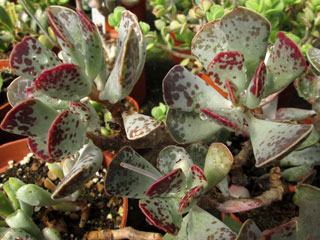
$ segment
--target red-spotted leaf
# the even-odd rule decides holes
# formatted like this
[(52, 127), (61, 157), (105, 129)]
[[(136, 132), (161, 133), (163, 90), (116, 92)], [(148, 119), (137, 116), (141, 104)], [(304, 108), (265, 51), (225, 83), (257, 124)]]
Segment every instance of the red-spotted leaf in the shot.
[(61, 158), (69, 156), (77, 152), (83, 145), (86, 138), (86, 129), (84, 124), (78, 116), (70, 111), (66, 110), (59, 114), (52, 124), (49, 130), (48, 135), (48, 153), (50, 157), (55, 158)]
[[(208, 119), (202, 119), (199, 117), (199, 113), (182, 111), (170, 108), (167, 114), (166, 122), (167, 128), (168, 126), (169, 133), (174, 140), (178, 143), (186, 143), (197, 142), (205, 139), (212, 138), (222, 129), (222, 127)], [(193, 127), (197, 125), (197, 128)]]
[(158, 170), (151, 164), (136, 152), (130, 147), (123, 147), (119, 152), (113, 159), (109, 167), (105, 180), (105, 189), (108, 194), (113, 195), (134, 198), (146, 198), (145, 194), (149, 187), (153, 184), (155, 180), (144, 174), (124, 168), (119, 164), (123, 163), (127, 163), (148, 173), (159, 178), (162, 176)]
[(28, 79), (32, 80), (38, 77), (43, 70), (45, 69), (54, 67), (56, 65), (61, 64), (61, 62), (55, 54), (46, 47), (41, 44), (38, 40), (32, 37), (25, 37), (20, 43), (16, 44), (11, 53), (10, 58), (10, 67), (18, 74)]
[(296, 43), (289, 38), (285, 36), (284, 32), (279, 32), (275, 43), (271, 49), (269, 55), (265, 61), (267, 70), (267, 82), (265, 87), (264, 96), (267, 96), (273, 93), (278, 91), (287, 86), (303, 73), (307, 70), (307, 65), (303, 55), (300, 50)]
[(186, 151), (187, 151), (194, 164), (198, 166), (202, 169), (204, 169), (205, 160), (208, 150), (208, 146), (200, 143), (195, 143), (193, 144), (192, 144), (187, 147), (186, 146)]
[(299, 216), (297, 224), (297, 233), (298, 239), (320, 239), (320, 234), (319, 230), (320, 226), (320, 220), (319, 216), (320, 212), (320, 189), (314, 186), (303, 184), (297, 186), (297, 203), (299, 207)]
[(251, 81), (247, 91), (246, 106), (251, 109), (258, 107), (261, 101), (262, 97), (262, 95), (266, 81), (266, 67), (263, 61), (262, 61), (257, 68)]
[(247, 69), (246, 71), (245, 60), (243, 54), (239, 52), (235, 51), (230, 51), (228, 52), (220, 52), (207, 67), (207, 75), (212, 78), (215, 84), (225, 91), (227, 91), (226, 80), (227, 79), (234, 85), (238, 95), (247, 88), (249, 83), (246, 75)]
[(244, 55), (247, 71), (248, 79), (251, 79), (258, 65), (264, 58), (267, 49), (268, 43), (268, 39), (270, 31), (270, 24), (268, 20), (261, 15), (254, 11), (246, 8), (239, 7), (230, 12), (226, 13), (221, 19), (221, 24), (220, 28), (225, 34), (228, 44), (228, 51), (236, 51), (240, 52)]
[(35, 82), (36, 89), (49, 96), (53, 98), (63, 99), (61, 100), (75, 101), (80, 99), (86, 96), (90, 93), (91, 89), (91, 83), (83, 72), (79, 66), (72, 64), (62, 64), (60, 65), (42, 72)]
[(320, 152), (320, 144), (318, 143), (308, 148), (303, 149), (298, 151), (294, 151), (287, 155), (287, 156), (280, 160), (280, 164), (283, 166), (291, 166), (310, 165), (320, 165), (320, 160), (319, 156)]
[(217, 208), (218, 210), (222, 212), (229, 213), (241, 212), (251, 210), (262, 206), (263, 203), (262, 200), (254, 198), (250, 199), (236, 199), (228, 200), (223, 203), (219, 204), (219, 205)]
[(91, 111), (87, 105), (83, 103), (79, 102), (69, 102), (69, 106), (70, 110), (80, 118), (84, 123), (89, 121), (91, 116)]
[(141, 114), (127, 114), (125, 111), (122, 115), (125, 129), (127, 137), (129, 140), (133, 140), (141, 138), (149, 134), (155, 130), (161, 125), (161, 121), (157, 121), (157, 120), (149, 116)]
[(307, 76), (304, 75), (295, 80), (294, 85), (298, 93), (298, 95), (310, 103), (313, 104), (319, 99), (320, 93), (320, 76), (311, 76), (307, 75)]
[(101, 66), (104, 62), (100, 60), (104, 57), (104, 52), (102, 46), (99, 34), (95, 26), (86, 16), (83, 12), (77, 9), (76, 11), (78, 16), (80, 27), (82, 31), (83, 42), (84, 48), (84, 57), (86, 74), (89, 78), (91, 80), (95, 79), (99, 72), (100, 72)]
[(181, 214), (185, 213), (190, 210), (190, 208), (194, 206), (196, 204), (200, 197), (204, 192), (204, 187), (202, 186), (196, 186), (192, 188), (191, 188), (182, 199), (179, 205), (179, 209), (178, 210), (179, 214)]
[(180, 229), (182, 221), (182, 216), (178, 212), (178, 204), (179, 204), (177, 200), (173, 198), (155, 198), (153, 199), (141, 199), (139, 202), (139, 206), (142, 211), (145, 215), (149, 222), (164, 231), (173, 235), (177, 235), (177, 234)]
[(40, 137), (29, 137), (28, 140), (28, 145), (30, 150), (37, 156), (44, 161), (49, 162), (53, 162), (57, 159), (55, 159), (49, 156), (47, 148), (47, 136), (44, 136)]
[(210, 189), (224, 179), (224, 178), (229, 172), (232, 166), (233, 162), (233, 156), (229, 149), (223, 144), (221, 143), (212, 143), (210, 146), (206, 157), (204, 169), (204, 173), (206, 177), (208, 182), (208, 186), (207, 189)]
[(294, 218), (288, 222), (279, 226), (277, 226), (274, 228), (264, 231), (260, 236), (259, 240), (280, 240), (278, 239), (285, 240), (289, 240), (304, 239), (308, 239), (310, 240), (310, 238), (298, 238), (297, 233), (297, 218)]
[(260, 229), (257, 226), (254, 222), (253, 220), (249, 219), (243, 223), (236, 239), (237, 240), (255, 240), (259, 239), (259, 237), (261, 233)]
[(50, 6), (48, 13), (48, 20), (52, 29), (54, 32), (58, 42), (63, 51), (63, 55), (64, 61), (68, 63), (72, 62), (79, 66), (84, 67), (84, 59), (83, 54), (85, 53), (83, 37), (82, 38), (83, 33), (80, 25), (78, 16), (76, 12), (68, 8), (60, 6)]
[(29, 99), (24, 101), (17, 105), (8, 112), (1, 124), (1, 128), (6, 131), (11, 132), (17, 134), (28, 136), (42, 136), (46, 135), (49, 128), (52, 122), (58, 114), (57, 112), (40, 101), (36, 99)]
[(7, 89), (7, 97), (9, 102), (11, 106), (14, 106), (20, 103), (28, 98), (27, 95), (27, 89), (31, 87), (33, 82), (32, 80), (27, 79), (23, 77), (19, 77), (12, 81), (11, 83)]
[(200, 61), (204, 66), (205, 70), (212, 60), (219, 52), (228, 51), (228, 44), (227, 39), (224, 32), (220, 29), (220, 20), (215, 20), (204, 25), (202, 29), (196, 34), (192, 41), (192, 52)]
[(147, 191), (145, 195), (151, 198), (156, 197), (176, 197), (180, 196), (185, 193), (186, 182), (186, 178), (184, 174), (180, 168), (174, 170), (168, 174), (162, 177), (153, 183)]
[(192, 160), (189, 155), (184, 148), (176, 146), (168, 146), (166, 147), (160, 151), (157, 162), (158, 168), (162, 174), (166, 175), (173, 171), (175, 169), (180, 168), (185, 175), (188, 173), (190, 168), (193, 163)]
[(296, 124), (292, 124), (276, 122), (265, 120), (258, 119), (254, 117), (249, 117), (248, 121), (251, 141), (253, 146), (254, 155), (256, 160), (256, 167), (261, 167), (266, 165), (273, 161), (281, 159), (292, 151), (301, 143), (306, 139), (313, 129), (313, 125)]
[(309, 61), (315, 69), (319, 72), (320, 72), (320, 49), (314, 47), (310, 48), (307, 52), (307, 57)]
[(205, 189), (207, 188), (208, 182), (204, 173), (202, 169), (196, 165), (192, 165), (190, 168), (190, 169), (187, 176), (187, 185), (188, 189), (189, 189), (193, 188), (197, 186), (201, 186)]
[(316, 112), (313, 110), (309, 110), (294, 108), (279, 108), (276, 114), (276, 119), (279, 120), (285, 120), (300, 121), (310, 117), (312, 117), (316, 115)]
[(90, 141), (85, 147), (81, 153), (77, 161), (70, 171), (65, 177), (58, 185), (52, 195), (52, 198), (55, 199), (65, 197), (71, 194), (80, 189), (90, 180), (99, 169), (102, 163), (103, 157), (101, 150), (97, 147)]

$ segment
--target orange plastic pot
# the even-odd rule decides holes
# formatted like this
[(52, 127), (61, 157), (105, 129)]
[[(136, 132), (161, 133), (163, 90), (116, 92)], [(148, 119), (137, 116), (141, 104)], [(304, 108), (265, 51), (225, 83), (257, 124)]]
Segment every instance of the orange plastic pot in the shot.
[(4, 68), (9, 68), (10, 67), (9, 64), (9, 59), (0, 59), (0, 70), (2, 70)]

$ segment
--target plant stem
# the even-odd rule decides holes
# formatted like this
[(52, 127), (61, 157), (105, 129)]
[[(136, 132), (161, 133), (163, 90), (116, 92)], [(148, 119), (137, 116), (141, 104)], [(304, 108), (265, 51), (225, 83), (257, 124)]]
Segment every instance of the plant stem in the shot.
[(37, 24), (44, 34), (49, 40), (53, 45), (54, 46), (56, 46), (56, 42), (52, 39), (48, 33), (44, 28), (40, 22), (38, 20), (32, 13), (28, 7), (25, 1), (26, 0), (21, 0), (21, 2), (23, 6), (27, 12), (31, 17)]
[(189, 58), (195, 60), (197, 60), (195, 59), (197, 58), (192, 55), (181, 53), (168, 49), (167, 47), (163, 45), (158, 43), (157, 45), (156, 43), (156, 47), (160, 48), (166, 52), (167, 52), (177, 57), (182, 58)]
[(233, 9), (236, 9), (238, 6), (238, 0), (233, 0)]
[(83, 7), (82, 2), (81, 0), (76, 0), (76, 9), (83, 11)]

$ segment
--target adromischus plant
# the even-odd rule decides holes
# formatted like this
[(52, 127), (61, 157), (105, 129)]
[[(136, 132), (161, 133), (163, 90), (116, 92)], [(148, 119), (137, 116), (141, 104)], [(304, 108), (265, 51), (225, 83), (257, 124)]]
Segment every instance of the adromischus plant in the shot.
[(80, 10), (74, 11), (65, 7), (51, 6), (48, 11), (48, 18), (57, 40), (62, 50), (60, 54), (62, 60), (55, 54), (42, 45), (39, 41), (31, 37), (24, 38), (22, 42), (16, 45), (10, 56), (10, 66), (20, 76), (8, 87), (8, 99), (13, 108), (6, 116), (1, 125), (1, 129), (22, 135), (28, 136), (28, 144), (32, 152), (45, 161), (50, 162), (56, 161), (77, 153), (82, 149), (77, 161), (66, 177), (60, 183), (51, 197), (56, 198), (61, 198), (71, 194), (85, 184), (99, 168), (102, 162), (102, 151), (92, 143), (86, 136), (88, 132), (100, 131), (96, 113), (88, 100), (88, 96), (102, 102), (107, 100), (110, 104), (114, 104), (127, 96), (131, 91), (142, 71), (145, 59), (145, 41), (139, 25), (133, 14), (128, 11), (123, 12), (119, 35), (116, 62), (112, 71), (108, 73), (105, 64), (104, 53), (99, 35), (95, 26)]

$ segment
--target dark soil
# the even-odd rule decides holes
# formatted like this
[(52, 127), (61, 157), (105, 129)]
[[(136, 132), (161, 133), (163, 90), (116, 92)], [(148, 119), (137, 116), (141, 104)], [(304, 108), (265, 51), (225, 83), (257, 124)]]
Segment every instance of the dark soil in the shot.
[(10, 84), (17, 76), (18, 75), (13, 74), (11, 70), (7, 68), (5, 68), (0, 71), (1, 77), (3, 80), (3, 84), (1, 89), (0, 90), (0, 106), (6, 103), (7, 103), (7, 95), (6, 97), (7, 92), (7, 88)]

